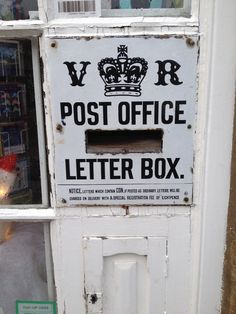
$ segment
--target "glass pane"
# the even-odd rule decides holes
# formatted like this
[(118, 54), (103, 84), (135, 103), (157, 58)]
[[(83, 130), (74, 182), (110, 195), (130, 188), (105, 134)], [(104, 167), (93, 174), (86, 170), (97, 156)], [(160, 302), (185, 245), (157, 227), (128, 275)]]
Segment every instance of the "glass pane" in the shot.
[(5, 20), (13, 20), (26, 19), (33, 18), (38, 15), (34, 12), (38, 10), (37, 0), (0, 0), (0, 19)]
[(36, 116), (35, 110), (33, 76), (31, 46), (31, 42), (27, 40), (9, 41), (0, 41), (0, 204), (34, 204), (41, 203), (41, 193), (39, 163)]
[(47, 271), (45, 255), (45, 246), (44, 229), (42, 223), (23, 223), (1, 222), (0, 225), (0, 303), (0, 314), (11, 314), (15, 313), (16, 300), (44, 301), (48, 301), (48, 286)]
[(143, 9), (162, 8), (183, 8), (184, 0), (102, 0), (102, 9)]

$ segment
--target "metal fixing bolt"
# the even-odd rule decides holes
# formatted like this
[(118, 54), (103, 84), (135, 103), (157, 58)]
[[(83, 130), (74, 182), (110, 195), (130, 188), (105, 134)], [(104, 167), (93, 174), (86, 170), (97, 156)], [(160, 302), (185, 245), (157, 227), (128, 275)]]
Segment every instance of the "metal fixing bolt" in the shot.
[(189, 38), (187, 38), (186, 43), (188, 47), (193, 48), (195, 45), (195, 41), (193, 39)]
[(189, 202), (189, 198), (188, 197), (184, 197), (184, 202), (187, 203)]
[(57, 44), (54, 40), (51, 44), (52, 49), (53, 48), (56, 48), (57, 46)]
[(66, 199), (62, 198), (61, 201), (61, 203), (66, 204), (67, 203)]
[(191, 129), (192, 127), (192, 125), (190, 124), (186, 126), (188, 127), (186, 128)]

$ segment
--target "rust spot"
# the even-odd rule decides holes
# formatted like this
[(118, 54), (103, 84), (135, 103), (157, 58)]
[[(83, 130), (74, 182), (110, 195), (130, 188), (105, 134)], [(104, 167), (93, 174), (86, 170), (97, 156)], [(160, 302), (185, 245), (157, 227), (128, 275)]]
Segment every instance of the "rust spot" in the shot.
[(60, 140), (56, 143), (60, 144), (64, 144), (65, 143), (64, 139)]
[(162, 39), (169, 39), (171, 36), (167, 34), (163, 35), (159, 35), (159, 38)]
[(183, 35), (176, 35), (174, 36), (176, 39), (180, 39), (184, 37)]
[(66, 204), (67, 203), (66, 199), (62, 198), (61, 201), (61, 203)]
[[(174, 36), (167, 34), (163, 34), (165, 35), (147, 35), (143, 37), (142, 35), (142, 38), (147, 39), (154, 38), (163, 39), (167, 39), (172, 37)], [(136, 37), (134, 36), (129, 36), (132, 37)]]
[(90, 297), (90, 301), (93, 305), (94, 304), (97, 302), (98, 298), (96, 294), (92, 294)]
[(89, 41), (93, 39), (95, 38), (91, 36), (86, 36), (83, 38), (87, 41)]
[(187, 46), (191, 48), (193, 48), (195, 45), (195, 41), (190, 38), (187, 38), (186, 41)]
[[(88, 36), (82, 35), (84, 36), (78, 36), (80, 37), (75, 36), (69, 37), (75, 39), (79, 41), (79, 40), (83, 40), (87, 41), (92, 40), (99, 40), (104, 37), (98, 36)], [(115, 36), (110, 36), (113, 37)]]
[(125, 214), (126, 216), (130, 214), (129, 211), (129, 207), (130, 206), (124, 205), (121, 207), (125, 210)]
[(56, 126), (56, 130), (61, 133), (63, 130), (63, 126), (62, 125), (58, 123)]

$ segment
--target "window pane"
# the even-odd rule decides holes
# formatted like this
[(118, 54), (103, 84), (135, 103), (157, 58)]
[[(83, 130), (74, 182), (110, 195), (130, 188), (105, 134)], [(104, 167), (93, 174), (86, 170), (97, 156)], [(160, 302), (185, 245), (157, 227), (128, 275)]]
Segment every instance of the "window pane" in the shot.
[(0, 304), (0, 314), (11, 314), (15, 313), (15, 308), (16, 300), (21, 300), (48, 301), (48, 273), (47, 269), (50, 269), (51, 265), (46, 266), (45, 247), (44, 227), (42, 223), (18, 223), (0, 222)]
[(183, 8), (184, 1), (182, 0), (102, 0), (102, 9), (143, 9), (162, 8)]
[(36, 119), (33, 78), (31, 43), (29, 40), (10, 41), (0, 41), (0, 204), (34, 204), (41, 203), (41, 193), (40, 176)]
[(0, 0), (0, 19), (5, 20), (14, 20), (25, 19), (34, 18), (35, 14), (34, 12), (38, 10), (37, 0)]

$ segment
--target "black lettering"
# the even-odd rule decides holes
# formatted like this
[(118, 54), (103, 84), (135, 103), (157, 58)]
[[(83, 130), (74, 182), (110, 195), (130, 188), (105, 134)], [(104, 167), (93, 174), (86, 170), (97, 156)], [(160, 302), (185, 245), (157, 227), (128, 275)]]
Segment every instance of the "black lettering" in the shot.
[(152, 105), (153, 105), (153, 102), (148, 101), (144, 101), (143, 104), (143, 124), (146, 125), (147, 123), (147, 116), (152, 114), (152, 111), (148, 110), (147, 111), (147, 106)]
[(64, 120), (67, 116), (68, 117), (72, 115), (72, 107), (71, 103), (67, 102), (62, 102), (60, 103), (61, 115), (61, 120), (63, 125), (67, 125), (66, 124)]
[[(128, 179), (133, 179), (132, 169), (133, 167), (133, 163), (132, 159), (124, 159), (120, 160), (122, 161), (122, 179), (126, 179), (128, 177), (130, 178)], [(126, 176), (127, 174), (127, 177)]]
[[(80, 102), (76, 102), (74, 105), (74, 121), (76, 125), (84, 125), (85, 123), (85, 107), (84, 103)], [(80, 111), (80, 114), (78, 114), (78, 111)]]
[(108, 125), (108, 106), (111, 106), (111, 102), (101, 102), (100, 101), (99, 106), (102, 106), (103, 110), (103, 115), (102, 113), (103, 121), (103, 125)]
[(187, 121), (183, 119), (182, 121), (180, 118), (180, 116), (184, 114), (184, 110), (181, 110), (180, 107), (182, 105), (186, 105), (186, 101), (176, 101), (175, 116), (175, 123), (178, 124), (185, 124), (186, 122)]
[(82, 176), (81, 173), (81, 172), (85, 170), (85, 168), (81, 166), (81, 163), (87, 161), (84, 159), (76, 159), (76, 167), (77, 179), (86, 180), (87, 178), (86, 176)]
[(110, 159), (110, 179), (120, 179), (120, 175), (115, 175), (115, 171), (119, 170), (119, 168), (113, 164), (117, 163), (115, 162), (119, 162), (119, 159)]
[(76, 176), (71, 176), (70, 171), (70, 161), (69, 159), (65, 159), (66, 176), (67, 181), (68, 180), (72, 180), (76, 179)]
[(166, 169), (166, 160), (163, 158), (159, 158), (155, 160), (155, 177), (159, 179), (163, 179), (165, 177)]
[(171, 110), (173, 107), (173, 103), (170, 101), (164, 101), (162, 105), (161, 113), (162, 117), (162, 120), (163, 124), (171, 124), (173, 121), (173, 116), (169, 114), (167, 118), (167, 105)]
[(118, 108), (118, 115), (119, 123), (122, 125), (127, 125), (130, 121), (130, 110), (129, 103), (127, 102), (120, 102)]
[(180, 160), (180, 158), (176, 158), (173, 163), (171, 158), (167, 158), (167, 162), (168, 162), (170, 167), (169, 171), (166, 176), (166, 179), (169, 179), (173, 174), (173, 176), (175, 179), (179, 179), (179, 176), (176, 170), (176, 167), (178, 163)]
[(67, 61), (62, 64), (65, 64), (67, 66), (69, 77), (70, 75), (71, 81), (71, 86), (82, 86), (86, 85), (82, 83), (84, 77), (87, 72), (86, 71), (88, 65), (91, 64), (90, 62), (86, 61), (87, 62), (81, 61), (80, 64), (82, 65), (82, 69), (80, 70), (80, 74), (79, 78), (77, 75), (77, 71), (75, 68), (75, 64), (78, 64), (75, 62), (67, 62)]
[(110, 160), (106, 159), (99, 159), (96, 161), (100, 162), (101, 170), (101, 179), (105, 179), (105, 163), (106, 163)]
[(90, 179), (94, 179), (94, 164), (96, 161), (96, 159), (88, 159), (85, 161), (89, 162), (89, 170), (90, 174), (89, 177)]
[(158, 124), (159, 122), (159, 102), (157, 101), (155, 101), (154, 106), (154, 124)]
[(153, 160), (150, 158), (142, 158), (141, 161), (141, 178), (143, 179), (147, 179), (152, 178), (153, 174), (153, 168), (152, 170), (153, 164)]
[(142, 105), (142, 102), (132, 102), (131, 113), (132, 111), (131, 118), (131, 123), (132, 125), (136, 125), (136, 117), (137, 115), (141, 115), (141, 111), (139, 109), (138, 111), (136, 107)]
[[(154, 84), (158, 86), (160, 85), (165, 86), (169, 84), (167, 83), (166, 82), (166, 76), (169, 76), (171, 84), (175, 85), (179, 85), (183, 83), (183, 82), (180, 81), (178, 76), (176, 73), (179, 69), (181, 67), (177, 62), (173, 60), (170, 60), (160, 61), (159, 60), (154, 63), (157, 63), (159, 68), (157, 73), (158, 75), (158, 81)], [(167, 69), (167, 65), (169, 66), (169, 70)]]
[(99, 117), (98, 113), (93, 111), (93, 109), (97, 109), (98, 108), (98, 104), (95, 102), (89, 102), (87, 106), (87, 110), (89, 115), (90, 115), (95, 119), (89, 118), (88, 119), (88, 124), (91, 125), (97, 125), (99, 121)]

